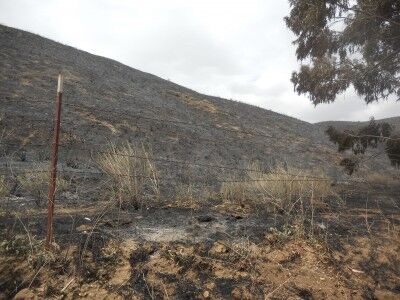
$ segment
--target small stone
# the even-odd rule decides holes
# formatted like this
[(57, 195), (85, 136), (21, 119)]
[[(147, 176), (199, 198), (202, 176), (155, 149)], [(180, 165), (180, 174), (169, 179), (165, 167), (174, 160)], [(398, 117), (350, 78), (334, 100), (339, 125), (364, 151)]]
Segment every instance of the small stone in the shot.
[(389, 299), (387, 300), (394, 299), (398, 299), (398, 294), (393, 293), (392, 291), (386, 290), (376, 290), (374, 293), (374, 297), (375, 295), (376, 299)]
[(209, 291), (204, 291), (203, 296), (205, 298), (209, 298), (210, 294)]
[(220, 243), (214, 243), (213, 247), (210, 250), (210, 254), (215, 254), (226, 253), (227, 251), (227, 247)]
[(56, 252), (59, 252), (61, 248), (60, 247), (56, 242), (52, 242), (51, 245), (52, 250)]
[(242, 294), (239, 288), (237, 288), (237, 287), (233, 289), (231, 293), (232, 298), (235, 299), (242, 299)]
[(203, 216), (199, 216), (195, 218), (200, 222), (210, 222), (214, 220), (214, 218), (208, 215), (201, 215)]
[(35, 300), (39, 298), (34, 294), (32, 290), (26, 288), (21, 290), (14, 296), (13, 300)]

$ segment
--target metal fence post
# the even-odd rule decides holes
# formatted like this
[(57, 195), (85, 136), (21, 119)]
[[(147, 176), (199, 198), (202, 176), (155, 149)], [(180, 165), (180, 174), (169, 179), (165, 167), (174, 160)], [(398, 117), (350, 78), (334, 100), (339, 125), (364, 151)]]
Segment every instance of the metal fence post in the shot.
[(51, 160), (50, 179), (48, 195), (48, 207), (47, 226), (46, 241), (45, 245), (47, 249), (49, 249), (53, 238), (53, 223), (54, 205), (56, 186), (57, 169), (58, 153), (59, 137), (60, 133), (61, 111), (62, 100), (63, 86), (63, 75), (59, 74), (58, 78), (58, 82), (56, 102), (54, 121), (54, 128), (52, 146)]

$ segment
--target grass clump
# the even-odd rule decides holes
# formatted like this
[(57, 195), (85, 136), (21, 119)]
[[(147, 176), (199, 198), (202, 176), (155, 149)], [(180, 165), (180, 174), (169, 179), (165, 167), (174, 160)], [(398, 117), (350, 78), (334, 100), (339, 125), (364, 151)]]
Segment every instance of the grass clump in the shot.
[(135, 148), (130, 142), (118, 147), (112, 144), (107, 151), (97, 157), (97, 164), (100, 169), (110, 177), (111, 181), (109, 188), (112, 194), (111, 197), (116, 198), (120, 206), (133, 205), (136, 209), (143, 205), (145, 199), (150, 200), (160, 199), (160, 192), (158, 175), (158, 171), (153, 161), (151, 152), (143, 148)]
[[(41, 205), (43, 201), (47, 198), (49, 186), (50, 178), (50, 172), (40, 165), (35, 165), (30, 171), (23, 174), (17, 176), (17, 182), (24, 192), (34, 197), (37, 205)], [(70, 182), (59, 176), (58, 175), (56, 185), (56, 193), (60, 193), (65, 191), (70, 187)]]
[(176, 183), (174, 196), (174, 200), (173, 205), (177, 207), (189, 208), (193, 209), (197, 209), (205, 205), (210, 204), (210, 201), (213, 201), (216, 195), (215, 191), (209, 186), (201, 184), (191, 183)]
[(307, 220), (313, 222), (315, 209), (322, 206), (325, 200), (328, 196), (333, 194), (330, 182), (327, 176), (320, 174), (316, 175), (306, 171), (289, 168), (278, 167), (268, 172), (263, 172), (258, 164), (252, 164), (249, 168), (246, 179), (238, 180), (238, 182), (228, 182), (222, 185), (220, 192), (222, 199), (227, 203), (238, 205), (243, 207), (248, 206), (253, 210), (271, 212), (275, 215), (283, 216), (286, 224), (295, 220), (303, 222)]
[(0, 176), (0, 197), (5, 197), (9, 195), (10, 193), (10, 189), (6, 182), (5, 176)]
[[(250, 187), (257, 195), (261, 195), (264, 200), (279, 208), (289, 212), (295, 205), (299, 203), (307, 205), (312, 204), (322, 204), (325, 198), (332, 193), (330, 183), (327, 176), (319, 174), (317, 175), (307, 171), (290, 168), (278, 167), (267, 173), (257, 172), (250, 172), (248, 175), (251, 181)], [(257, 167), (253, 165), (252, 169), (257, 169)]]
[(398, 173), (390, 172), (381, 173), (379, 172), (368, 172), (365, 176), (364, 174), (365, 181), (369, 184), (385, 186), (392, 186), (398, 184), (399, 177)]
[(286, 210), (290, 209), (295, 204), (301, 201), (306, 202), (312, 200), (316, 203), (321, 203), (327, 196), (331, 194), (331, 186), (327, 176), (321, 175), (316, 175), (306, 171), (289, 168), (278, 167), (268, 172), (262, 172), (260, 167), (256, 164), (249, 166), (249, 171), (246, 179), (224, 183), (221, 188), (220, 193), (223, 199), (227, 201), (231, 201), (242, 204), (251, 204), (252, 206), (267, 205), (267, 208), (274, 207)]

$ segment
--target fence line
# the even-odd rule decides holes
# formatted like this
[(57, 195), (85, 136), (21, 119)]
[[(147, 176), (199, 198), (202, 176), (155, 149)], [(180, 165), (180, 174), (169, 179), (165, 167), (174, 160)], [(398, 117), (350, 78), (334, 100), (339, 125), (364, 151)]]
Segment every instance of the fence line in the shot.
[[(239, 180), (234, 179), (230, 180), (212, 180), (213, 182), (218, 183), (241, 183), (264, 182), (319, 182), (327, 182), (330, 180), (326, 178), (311, 178), (299, 175), (298, 177), (302, 177), (303, 179), (298, 178), (288, 179), (261, 179)], [(149, 176), (143, 175), (139, 175), (119, 174), (103, 172), (95, 171), (96, 172), (87, 171), (83, 171), (67, 170), (61, 169), (57, 171), (61, 173), (78, 174), (86, 174), (108, 176), (126, 177), (133, 178), (149, 178)], [(41, 173), (50, 173), (50, 170), (46, 170), (24, 171), (20, 170), (16, 171), (14, 170), (10, 172), (14, 175), (19, 175)], [(172, 177), (156, 177), (157, 180), (177, 182), (180, 179)], [(196, 181), (196, 184), (208, 184), (208, 181)], [(0, 175), (7, 175), (10, 173), (0, 173)]]
[[(118, 153), (113, 153), (113, 155), (130, 157), (145, 160), (163, 162), (198, 167), (204, 167), (214, 169), (222, 169), (240, 171), (252, 172), (264, 174), (268, 174), (283, 175), (295, 177), (300, 176), (297, 174), (284, 173), (274, 172), (266, 172), (258, 169), (240, 168), (229, 166), (207, 164), (205, 163), (191, 163), (191, 162), (165, 158), (151, 158), (143, 156)], [(197, 123), (166, 119), (161, 119), (140, 115), (121, 112), (117, 114), (127, 117), (155, 121), (161, 123), (171, 123), (177, 125), (182, 125), (193, 126), (203, 128), (212, 128), (219, 130), (237, 133), (242, 133), (247, 135), (258, 136), (269, 138), (277, 138), (277, 137), (250, 131), (231, 129), (208, 124)], [(80, 142), (76, 142), (69, 144), (60, 144), (60, 147), (66, 148), (67, 147), (75, 147), (73, 148), (83, 151), (105, 154), (111, 153), (108, 151), (100, 150), (96, 150), (88, 148), (74, 146), (77, 144), (83, 145), (88, 143)], [(106, 113), (117, 113), (115, 110), (103, 109), (91, 106), (82, 106), (72, 103), (63, 103), (64, 106), (68, 106), (76, 108), (80, 110), (85, 109), (89, 109)], [(327, 180), (324, 177), (312, 176), (301, 176), (301, 177), (314, 180), (316, 179)], [(42, 103), (50, 105), (55, 104), (48, 101), (38, 100), (34, 100), (35, 103)], [(32, 119), (29, 121), (38, 122), (49, 122), (49, 120), (41, 119)], [(37, 147), (48, 146), (48, 144), (36, 144), (30, 143), (29, 145)], [(68, 124), (74, 126), (78, 125), (72, 122), (62, 121), (62, 124)], [(203, 139), (205, 140), (220, 144), (224, 144), (219, 141), (210, 139)], [(1, 144), (12, 145), (21, 147), (23, 145), (1, 142), (0, 143)], [(88, 144), (93, 147), (104, 146), (103, 144)], [(159, 143), (167, 143), (167, 141), (159, 141)], [(226, 181), (218, 181), (221, 182), (228, 182)], [(196, 138), (197, 140), (203, 138)], [(24, 100), (28, 100), (25, 97)], [(27, 102), (32, 104), (32, 102)]]
[[(180, 164), (188, 166), (199, 167), (204, 167), (214, 169), (225, 169), (230, 170), (251, 172), (263, 174), (285, 175), (295, 177), (297, 177), (301, 175), (296, 174), (276, 172), (272, 171), (265, 171), (257, 169), (245, 168), (240, 168), (229, 166), (220, 165), (216, 165), (201, 163), (194, 163), (186, 161), (183, 161), (165, 158), (153, 158), (144, 156), (128, 154), (118, 153), (111, 153), (114, 155), (124, 157), (130, 157), (148, 161), (163, 162), (175, 164)], [(87, 151), (91, 153), (94, 152), (104, 154), (111, 154), (110, 151), (99, 150), (95, 150), (87, 148), (78, 148), (74, 148), (83, 151)], [(320, 179), (326, 179), (323, 177), (317, 176), (300, 176), (305, 178)], [(44, 144), (37, 144), (34, 146), (47, 146)], [(61, 144), (60, 147), (67, 147), (68, 145)], [(8, 143), (0, 142), (0, 144), (6, 144)]]
[[(254, 129), (246, 129), (241, 125), (229, 124), (225, 126), (239, 126), (235, 129), (211, 124), (190, 122), (170, 119), (162, 119), (154, 117), (142, 115), (132, 112), (116, 112), (115, 110), (96, 107), (91, 105), (70, 103), (67, 102), (62, 105), (66, 107), (71, 107), (82, 113), (90, 115), (93, 111), (102, 112), (107, 116), (110, 114), (118, 114), (118, 118), (122, 117), (131, 121), (146, 120), (163, 124), (182, 125), (208, 129), (213, 129), (238, 134), (242, 134), (257, 137), (255, 136), (271, 139), (279, 139), (279, 137), (254, 131)], [(245, 180), (211, 180), (215, 183), (238, 183), (286, 181), (292, 182), (295, 181), (328, 181), (328, 179), (323, 177), (277, 172), (271, 171), (267, 172), (262, 170), (249, 168), (240, 168), (232, 166), (203, 163), (197, 163), (160, 157), (156, 158), (151, 158), (147, 156), (119, 153), (111, 153), (113, 155), (136, 158), (141, 160), (168, 163), (187, 166), (202, 167), (209, 169), (219, 169), (233, 170), (243, 172), (251, 172), (263, 174), (270, 174), (294, 177), (292, 178), (270, 179), (264, 178)], [(147, 176), (124, 174), (111, 174), (97, 170), (89, 171), (59, 169), (61, 173), (92, 175), (125, 176), (137, 178), (147, 178)], [(85, 147), (76, 147), (76, 144), (83, 145), (87, 145), (87, 143), (81, 142), (75, 142), (70, 144), (59, 144), (62, 148), (73, 147), (75, 150), (86, 151), (90, 153), (109, 154), (110, 151), (92, 149)], [(45, 104), (53, 108), (54, 102), (39, 100), (32, 97), (30, 102), (28, 98), (24, 98), (25, 101), (32, 105), (39, 103)], [(14, 170), (10, 170), (14, 174), (20, 173), (23, 174), (43, 172), (47, 173), (50, 171), (40, 170), (28, 171)], [(50, 124), (50, 120), (42, 119), (33, 119), (27, 120), (23, 115), (18, 116), (29, 122), (36, 123), (42, 122)], [(158, 180), (170, 181), (177, 182), (178, 178), (159, 177)], [(74, 126), (83, 125), (63, 120), (61, 124)], [(29, 143), (30, 146), (37, 147), (44, 147), (48, 144), (40, 143)], [(26, 145), (7, 143), (1, 140), (0, 144), (7, 145), (12, 145), (20, 147), (25, 147)], [(197, 138), (197, 140), (201, 139), (213, 142), (219, 144), (223, 144), (219, 141), (210, 139)], [(95, 147), (104, 145), (89, 144), (89, 146)], [(144, 109), (145, 110), (154, 114), (154, 110)], [(160, 109), (166, 109), (163, 107), (157, 107)], [(158, 142), (165, 143), (166, 141)]]
[[(304, 175), (292, 175), (284, 173), (263, 173), (266, 175), (270, 174), (277, 175), (285, 175), (290, 176), (295, 178), (283, 179), (262, 179), (240, 180), (213, 180), (213, 182), (221, 183), (234, 182), (261, 182), (266, 181), (264, 182), (273, 181), (329, 181), (329, 178), (317, 177), (311, 177)], [(140, 175), (134, 176), (126, 174), (121, 174), (111, 173), (96, 171), (89, 171), (69, 170), (61, 169), (57, 171), (61, 173), (80, 174), (103, 175), (111, 176), (115, 176), (137, 178), (148, 178), (148, 176)], [(0, 173), (0, 175), (9, 175), (10, 172), (14, 175), (19, 175), (41, 173), (49, 173), (49, 170), (11, 170), (12, 171), (5, 173)], [(157, 178), (159, 179), (170, 181), (178, 181), (178, 178), (170, 177), (172, 178), (161, 177)]]
[[(111, 152), (110, 150), (92, 149), (85, 147), (78, 147), (74, 146), (74, 150), (86, 151), (91, 154), (95, 153), (104, 155), (108, 154), (118, 156), (133, 158), (141, 160), (204, 168), (216, 170), (233, 170), (243, 172), (251, 172), (258, 173), (262, 175), (253, 177), (248, 174), (237, 179), (216, 179), (220, 176), (207, 180), (207, 177), (200, 180), (193, 179), (190, 175), (184, 178), (177, 173), (175, 177), (160, 176), (161, 172), (152, 168), (153, 175), (131, 174), (122, 172), (108, 172), (101, 168), (91, 169), (57, 169), (58, 163), (58, 151), (59, 147), (67, 148), (77, 144), (82, 145), (88, 145), (87, 143), (79, 142), (64, 144), (59, 144), (60, 130), (60, 125), (70, 124), (74, 128), (80, 123), (75, 123), (71, 120), (61, 122), (61, 108), (63, 89), (63, 76), (59, 73), (58, 82), (55, 118), (52, 126), (47, 126), (54, 129), (51, 156), (51, 166), (49, 170), (27, 170), (19, 166), (6, 165), (4, 175), (0, 167), (0, 175), (13, 176), (42, 173), (49, 176), (50, 180), (48, 195), (48, 211), (46, 241), (46, 248), (50, 251), (53, 239), (53, 217), (57, 178), (57, 172), (72, 175), (108, 176), (108, 181), (115, 180), (119, 177), (150, 179), (160, 188), (159, 182), (166, 181), (176, 183), (180, 181), (191, 186), (199, 185), (202, 187), (211, 186), (215, 188), (217, 184), (234, 183), (241, 183), (246, 184), (262, 182), (329, 182), (329, 178), (273, 171), (267, 172), (259, 169), (241, 168), (233, 166), (184, 161), (160, 157), (155, 158), (137, 154), (119, 153)], [(100, 108), (93, 105), (70, 103), (66, 102), (63, 106), (76, 109), (74, 115), (80, 115), (95, 116), (94, 112), (103, 112), (106, 120), (91, 120), (101, 124), (102, 121), (113, 122), (108, 120), (114, 115), (115, 120), (120, 120), (126, 122), (131, 122), (135, 120), (137, 125), (141, 119), (162, 124), (172, 124), (176, 126), (194, 127), (209, 130), (216, 130), (234, 133), (237, 139), (239, 134), (246, 137), (261, 137), (268, 140), (273, 139), (280, 141), (281, 137), (260, 132), (255, 128), (245, 128), (244, 124), (232, 118), (227, 119), (227, 124), (220, 125), (213, 122), (213, 118), (208, 118), (201, 122), (192, 122), (173, 119), (152, 117), (148, 115), (141, 115), (142, 110), (138, 112), (130, 112), (126, 111), (118, 112), (114, 109)], [(49, 101), (37, 100), (29, 102), (29, 98), (23, 98), (29, 107), (39, 103), (43, 103), (54, 108), (54, 103)], [(40, 119), (27, 120), (23, 115), (19, 117), (26, 122), (51, 124), (50, 120)], [(0, 144), (11, 146), (25, 147), (28, 146), (1, 140)], [(48, 145), (43, 143), (28, 143), (33, 147), (44, 147)], [(280, 178), (264, 178), (270, 174), (283, 176)], [(280, 128), (291, 135), (295, 135), (284, 128)], [(83, 116), (80, 120), (88, 121)], [(153, 110), (151, 114), (158, 115)], [(219, 140), (214, 142), (222, 144)], [(165, 171), (166, 175), (172, 175)], [(166, 108), (158, 107), (163, 110)], [(253, 140), (252, 144), (257, 143)]]

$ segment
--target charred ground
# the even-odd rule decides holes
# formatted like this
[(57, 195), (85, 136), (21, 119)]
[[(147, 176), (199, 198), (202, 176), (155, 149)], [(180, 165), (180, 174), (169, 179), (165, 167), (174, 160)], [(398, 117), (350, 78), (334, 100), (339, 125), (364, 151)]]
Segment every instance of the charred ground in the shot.
[[(375, 174), (350, 180), (336, 167), (340, 157), (319, 126), (311, 124), (266, 110), (229, 100), (203, 95), (152, 75), (131, 68), (112, 60), (96, 56), (17, 29), (0, 26), (1, 172), (0, 188), (5, 183), (9, 189), (1, 195), (0, 218), (0, 298), (82, 298), (191, 299), (195, 298), (278, 299), (396, 298), (399, 294), (399, 225), (400, 212), (398, 179), (391, 174)], [(238, 170), (194, 166), (194, 163), (213, 166), (220, 165), (242, 168), (257, 160), (266, 172), (278, 164), (329, 174), (332, 191), (325, 199), (298, 198), (314, 205), (300, 218), (281, 209), (274, 210), (269, 199), (253, 203), (257, 197), (246, 195), (246, 201), (228, 201), (221, 195), (217, 181), (231, 177)], [(162, 199), (137, 207), (124, 207), (102, 190), (107, 181), (87, 173), (96, 170), (95, 156), (111, 144), (129, 143), (150, 148), (155, 157), (188, 162), (182, 165), (157, 161), (160, 176), (173, 179), (163, 184), (166, 191), (173, 191), (179, 183), (185, 188), (178, 196), (165, 193)], [(18, 172), (35, 172), (38, 165), (48, 167), (56, 77), (60, 71), (65, 75), (65, 87), (60, 158), (60, 170), (76, 173), (61, 178), (70, 185), (57, 196), (55, 222), (55, 241), (53, 253), (43, 250), (46, 211), (38, 196), (22, 190), (21, 183), (29, 184), (32, 177), (18, 178)], [(192, 191), (191, 183), (208, 182), (212, 189), (201, 197)], [(372, 167), (380, 170), (389, 163), (382, 160)]]

